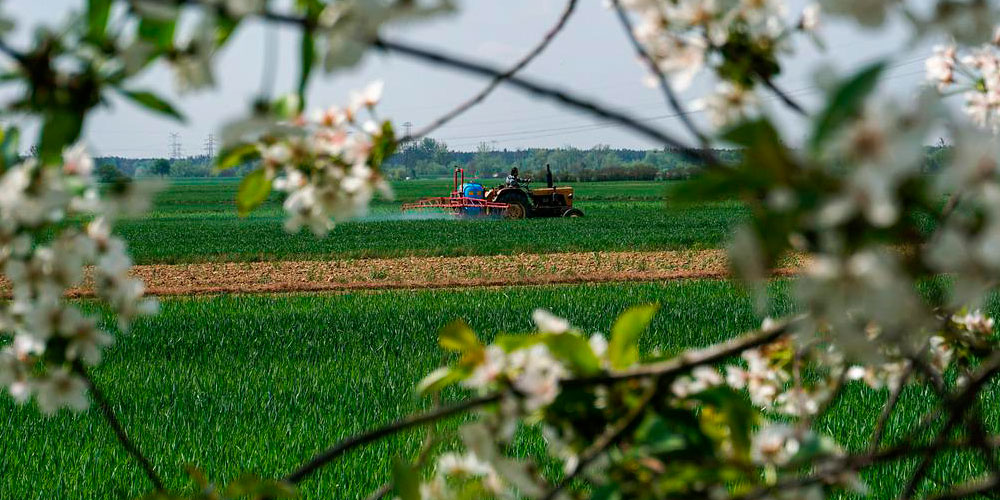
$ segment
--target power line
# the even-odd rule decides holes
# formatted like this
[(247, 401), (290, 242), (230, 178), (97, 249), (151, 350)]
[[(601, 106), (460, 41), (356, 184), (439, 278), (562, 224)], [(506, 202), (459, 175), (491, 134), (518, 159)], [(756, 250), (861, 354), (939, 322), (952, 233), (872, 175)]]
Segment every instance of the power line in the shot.
[[(498, 124), (511, 123), (523, 124), (528, 122), (551, 121), (565, 121), (565, 116), (550, 113), (541, 115), (526, 116), (522, 114), (513, 114), (503, 115), (499, 118), (471, 121), (463, 120), (459, 122), (461, 129), (490, 127)], [(643, 111), (648, 110), (652, 107), (662, 104), (662, 96), (656, 96), (647, 101), (643, 101), (630, 105), (617, 108), (622, 111)], [(885, 70), (898, 69), (926, 61), (926, 56), (919, 56), (889, 64)], [(818, 88), (810, 84), (811, 80), (804, 78), (797, 78), (791, 81), (784, 81), (783, 85), (807, 85), (811, 88)], [(445, 141), (459, 139), (458, 137), (443, 137), (439, 139)], [(562, 110), (563, 113), (575, 113), (572, 111)], [(690, 102), (695, 98), (686, 98)], [(633, 86), (639, 83), (634, 82)]]
[(170, 133), (169, 151), (169, 155), (172, 160), (176, 160), (181, 158), (181, 146), (179, 138), (179, 133)]
[[(616, 124), (600, 123), (596, 124), (580, 125), (536, 129), (524, 131), (485, 135), (444, 138), (439, 139), (445, 141), (459, 140), (458, 144), (448, 145), (452, 148), (459, 149), (478, 145), (485, 139), (499, 137), (510, 137), (494, 142), (505, 143), (568, 135), (616, 127)], [(814, 95), (825, 90), (816, 85), (789, 91), (788, 95), (797, 96)], [(638, 122), (648, 122), (680, 117), (678, 113), (665, 114), (638, 118)], [(923, 74), (924, 70), (888, 76), (882, 81)], [(696, 114), (706, 111), (703, 107), (690, 107), (685, 114)], [(774, 97), (764, 97), (761, 101), (770, 102), (778, 99)], [(474, 142), (470, 139), (481, 139)], [(467, 139), (466, 143), (460, 140)]]

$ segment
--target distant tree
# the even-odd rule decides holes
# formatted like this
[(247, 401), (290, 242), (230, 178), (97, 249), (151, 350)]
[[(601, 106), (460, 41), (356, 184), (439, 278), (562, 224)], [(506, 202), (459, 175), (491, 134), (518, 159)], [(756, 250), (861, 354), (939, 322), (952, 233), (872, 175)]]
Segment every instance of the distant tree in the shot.
[(124, 176), (113, 163), (102, 163), (97, 170), (97, 176), (100, 182), (105, 183), (113, 183), (124, 177)]
[(171, 165), (169, 161), (161, 158), (156, 160), (153, 165), (151, 172), (153, 175), (166, 176), (170, 175)]

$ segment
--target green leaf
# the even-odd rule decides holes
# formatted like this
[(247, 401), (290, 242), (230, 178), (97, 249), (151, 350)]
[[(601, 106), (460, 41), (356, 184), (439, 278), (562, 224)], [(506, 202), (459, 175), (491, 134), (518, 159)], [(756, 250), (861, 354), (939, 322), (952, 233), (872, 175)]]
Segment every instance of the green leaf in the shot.
[(294, 498), (298, 496), (298, 492), (295, 486), (283, 481), (279, 481), (263, 479), (251, 474), (245, 474), (227, 485), (223, 493), (226, 498), (243, 498), (248, 497), (256, 499), (263, 498), (273, 499), (282, 498)]
[(885, 62), (878, 62), (865, 67), (853, 76), (845, 81), (833, 91), (828, 101), (827, 106), (817, 119), (810, 142), (810, 149), (815, 153), (819, 151), (824, 141), (835, 131), (848, 120), (859, 112), (866, 98), (876, 87), (880, 77), (886, 67)]
[(494, 345), (498, 346), (505, 352), (509, 353), (521, 349), (529, 347), (544, 341), (541, 335), (520, 335), (502, 334), (495, 337), (494, 341)]
[(44, 164), (58, 164), (61, 160), (61, 156), (63, 149), (71, 144), (79, 137), (82, 127), (82, 115), (73, 112), (57, 110), (46, 114), (40, 135), (39, 146), (39, 156)]
[(444, 326), (439, 332), (439, 343), (442, 348), (462, 353), (475, 350), (481, 349), (482, 346), (473, 331), (464, 320), (458, 319)]
[(740, 168), (726, 172), (731, 180), (747, 187), (755, 187), (762, 186), (769, 189), (778, 180), (789, 178), (796, 166), (788, 154), (779, 134), (772, 124), (766, 119), (762, 119), (744, 123), (725, 132), (722, 137), (727, 141), (744, 147), (744, 159)]
[(417, 393), (421, 396), (426, 396), (437, 392), (462, 380), (468, 376), (468, 371), (457, 368), (445, 367), (440, 367), (429, 374), (421, 380), (417, 386)]
[(401, 500), (421, 500), (421, 495), (419, 490), (420, 482), (419, 474), (416, 469), (404, 460), (397, 458), (393, 464), (393, 483), (395, 491)]
[(184, 468), (189, 477), (198, 488), (202, 490), (209, 488), (210, 484), (204, 472), (198, 466), (191, 464), (186, 464)]
[(264, 169), (258, 169), (244, 177), (239, 184), (236, 202), (238, 213), (241, 217), (245, 216), (251, 211), (263, 203), (267, 198), (271, 191), (271, 180)]
[(298, 94), (294, 93), (287, 93), (274, 100), (271, 104), (271, 110), (275, 116), (283, 118), (290, 119), (300, 114), (303, 109), (301, 100)]
[(239, 24), (239, 20), (226, 17), (219, 17), (216, 22), (215, 44), (217, 48), (223, 46), (230, 38), (235, 31)]
[(19, 162), (20, 158), (19, 151), (19, 142), (20, 134), (19, 129), (14, 126), (2, 132), (2, 143), (0, 143), (0, 159), (3, 163), (0, 166), (0, 171), (6, 170)]
[(185, 117), (179, 112), (169, 102), (149, 91), (135, 91), (123, 89), (118, 89), (121, 94), (141, 106), (148, 109), (171, 117), (181, 122), (186, 121)]
[[(637, 427), (635, 434), (636, 440), (647, 448), (652, 453), (657, 455), (681, 451), (689, 447), (687, 436), (701, 432), (691, 424), (697, 425), (698, 421), (684, 419), (668, 422), (661, 416), (652, 412), (647, 414)], [(685, 424), (689, 424), (687, 429)]]
[(590, 500), (621, 500), (623, 497), (618, 484), (614, 482), (609, 482), (609, 483), (595, 489), (590, 496)]
[(308, 29), (303, 29), (302, 34), (300, 54), (300, 76), (298, 86), (298, 93), (304, 109), (306, 97), (305, 94), (309, 79), (315, 60), (315, 42), (313, 32)]
[(257, 145), (248, 143), (246, 144), (241, 144), (228, 148), (222, 150), (216, 160), (216, 171), (224, 171), (260, 157), (260, 152)]
[(370, 165), (373, 169), (378, 170), (382, 163), (388, 159), (395, 151), (397, 146), (395, 135), (391, 122), (387, 120), (382, 123), (381, 134), (375, 137), (370, 157)]
[(702, 402), (705, 406), (699, 415), (704, 433), (717, 441), (729, 440), (732, 444), (735, 451), (739, 456), (748, 458), (751, 444), (751, 435), (759, 420), (759, 413), (750, 403), (743, 394), (728, 387), (721, 386), (695, 394), (691, 398)]
[(594, 353), (587, 340), (579, 335), (571, 333), (545, 335), (544, 342), (550, 351), (555, 357), (571, 366), (578, 375), (592, 375), (600, 371), (600, 361)]
[(164, 51), (168, 49), (172, 46), (174, 33), (176, 25), (176, 20), (165, 20), (148, 17), (144, 17), (139, 24), (138, 33), (140, 38), (150, 43), (159, 50)]
[(110, 12), (112, 0), (88, 0), (87, 16), (88, 26), (88, 35), (93, 41), (98, 41), (104, 38)]
[(620, 315), (613, 325), (608, 350), (609, 359), (613, 368), (620, 369), (630, 366), (639, 360), (638, 342), (641, 335), (647, 328), (659, 308), (658, 304), (649, 304), (631, 308)]

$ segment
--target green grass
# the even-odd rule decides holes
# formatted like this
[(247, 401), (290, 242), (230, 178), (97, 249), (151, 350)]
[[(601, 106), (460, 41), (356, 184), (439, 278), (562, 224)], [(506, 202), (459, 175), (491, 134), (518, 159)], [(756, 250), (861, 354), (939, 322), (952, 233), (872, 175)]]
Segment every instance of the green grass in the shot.
[(735, 223), (745, 216), (745, 210), (736, 202), (705, 203), (694, 206), (666, 206), (665, 189), (682, 187), (681, 183), (647, 182), (617, 182), (583, 183), (576, 185), (577, 206), (587, 213), (583, 219), (535, 219), (520, 221), (484, 220), (399, 220), (400, 204), (426, 196), (445, 195), (450, 189), (449, 181), (423, 180), (394, 183), (395, 202), (376, 201), (367, 220), (344, 223), (322, 240), (305, 231), (291, 236), (282, 230), (283, 213), (277, 195), (246, 219), (237, 218), (234, 201), (237, 181), (224, 179), (176, 180), (157, 197), (152, 211), (141, 219), (122, 221), (116, 229), (130, 244), (132, 254), (138, 263), (164, 263), (214, 261), (238, 261), (456, 255), (481, 255), (577, 251), (673, 249), (719, 247)]
[[(657, 300), (663, 306), (641, 348), (675, 352), (687, 347), (707, 345), (760, 324), (747, 296), (729, 283), (712, 280), (653, 284), (594, 285), (461, 291), (387, 292), (342, 295), (242, 296), (166, 300), (161, 315), (143, 322), (121, 337), (95, 372), (133, 436), (175, 489), (186, 484), (182, 464), (197, 463), (218, 479), (230, 479), (243, 470), (273, 477), (287, 472), (309, 456), (346, 435), (384, 423), (421, 407), (411, 393), (415, 382), (443, 361), (434, 336), (438, 327), (459, 316), (487, 337), (497, 332), (528, 330), (531, 309), (543, 304), (588, 331), (608, 331), (612, 317), (629, 306)], [(7, 397), (0, 398), (0, 499), (131, 498), (148, 486), (142, 475), (120, 449), (95, 412), (42, 419), (32, 408), (16, 407)], [(305, 498), (359, 498), (385, 481), (392, 456), (413, 454), (422, 435), (410, 432), (357, 452), (303, 484)], [(852, 385), (822, 427), (856, 450), (870, 433), (886, 394)], [(890, 422), (890, 436), (904, 432), (933, 399), (918, 389), (904, 392), (901, 417)], [(909, 464), (903, 464), (866, 474), (876, 499), (893, 497)], [(980, 465), (967, 457), (954, 457), (935, 465), (930, 476), (957, 480), (979, 470)], [(529, 438), (518, 449), (532, 455), (540, 443)], [(778, 297), (786, 297), (788, 285), (782, 281), (773, 285)], [(998, 410), (989, 407), (989, 427), (996, 430)], [(789, 311), (788, 299), (779, 299), (775, 312)]]

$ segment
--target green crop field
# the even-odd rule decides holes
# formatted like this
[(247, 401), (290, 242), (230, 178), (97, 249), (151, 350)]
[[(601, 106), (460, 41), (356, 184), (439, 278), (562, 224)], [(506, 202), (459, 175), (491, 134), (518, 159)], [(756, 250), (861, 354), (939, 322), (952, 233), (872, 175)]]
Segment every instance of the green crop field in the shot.
[(175, 181), (157, 196), (153, 210), (142, 218), (120, 222), (117, 230), (129, 243), (137, 263), (163, 263), (213, 261), (236, 261), (378, 257), (472, 255), (613, 250), (646, 250), (719, 247), (737, 221), (746, 216), (743, 208), (736, 202), (705, 203), (694, 206), (668, 205), (667, 189), (684, 188), (680, 182), (616, 182), (582, 183), (575, 185), (577, 205), (588, 215), (580, 219), (533, 219), (521, 221), (485, 220), (401, 220), (400, 204), (426, 196), (444, 196), (450, 191), (450, 181), (410, 181), (394, 183), (396, 201), (376, 201), (368, 218), (339, 225), (327, 238), (318, 239), (306, 231), (291, 236), (282, 230), (283, 213), (277, 195), (246, 219), (237, 218), (235, 207), (236, 181), (224, 179)]
[[(95, 373), (138, 443), (146, 450), (174, 488), (185, 484), (182, 464), (199, 464), (221, 481), (247, 470), (272, 477), (282, 474), (312, 454), (340, 438), (403, 415), (422, 405), (411, 393), (415, 382), (443, 361), (434, 336), (438, 326), (461, 316), (486, 337), (501, 331), (529, 330), (530, 311), (543, 304), (588, 331), (608, 331), (612, 317), (629, 306), (656, 301), (663, 307), (641, 347), (671, 353), (692, 346), (704, 346), (759, 324), (748, 297), (728, 282), (692, 281), (654, 284), (593, 285), (460, 291), (386, 292), (341, 295), (243, 296), (165, 300), (162, 315), (142, 322), (118, 340)], [(131, 498), (148, 485), (93, 409), (79, 416), (66, 412), (45, 420), (32, 408), (16, 407), (7, 397), (0, 400), (0, 499)], [(349, 455), (344, 460), (303, 484), (305, 498), (359, 498), (385, 480), (392, 456), (412, 454), (423, 435), (411, 432)], [(870, 433), (886, 395), (852, 383), (820, 427), (857, 449)], [(906, 430), (933, 398), (912, 388), (903, 393), (903, 416), (890, 422), (890, 437)], [(865, 474), (875, 498), (892, 497), (908, 463)], [(929, 477), (964, 478), (981, 468), (973, 458), (952, 456), (934, 466)], [(528, 431), (516, 450), (531, 456), (541, 442)], [(772, 285), (777, 297), (786, 297), (788, 284), (780, 281)], [(775, 313), (787, 312), (791, 307), (786, 298), (778, 298)], [(1000, 410), (990, 405), (988, 423), (995, 428)], [(995, 300), (989, 311), (1000, 313)]]

